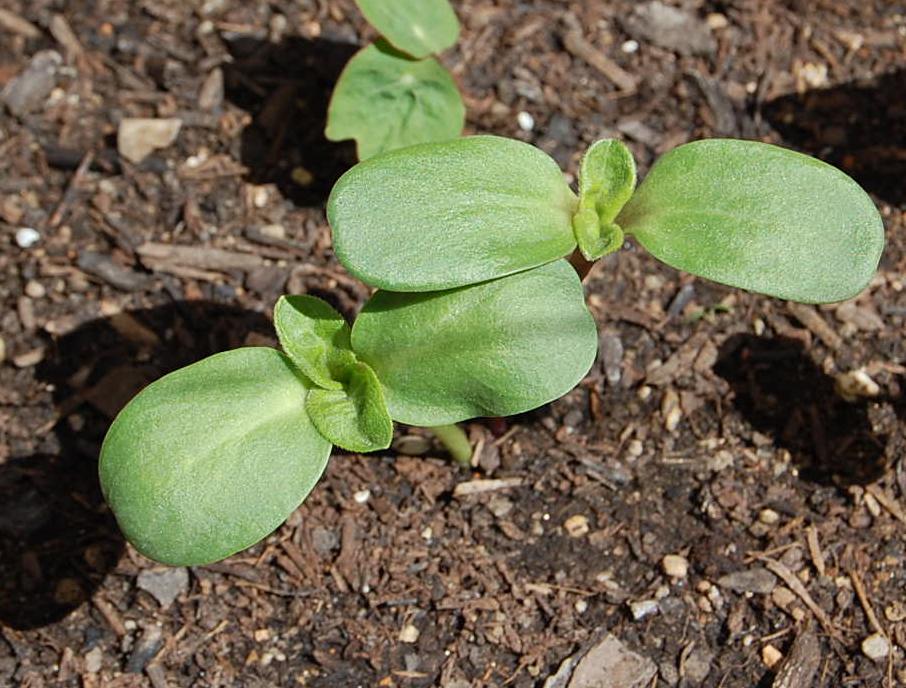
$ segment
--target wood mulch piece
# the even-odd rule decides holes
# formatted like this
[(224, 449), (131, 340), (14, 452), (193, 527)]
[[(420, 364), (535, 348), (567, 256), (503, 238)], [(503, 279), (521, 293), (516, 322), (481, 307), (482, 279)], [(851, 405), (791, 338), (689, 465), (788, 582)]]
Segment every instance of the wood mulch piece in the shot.
[[(666, 2), (686, 13), (689, 29), (669, 35), (643, 23), (661, 10), (635, 2), (468, 0), (455, 3), (464, 28), (458, 45), (442, 57), (464, 90), (470, 131), (514, 136), (546, 149), (572, 175), (586, 145), (603, 136), (627, 140), (644, 172), (659, 154), (688, 140), (713, 135), (758, 138), (818, 154), (853, 174), (877, 198), (889, 240), (878, 275), (860, 297), (845, 304), (804, 308), (742, 293), (669, 271), (632, 245), (596, 266), (585, 283), (603, 341), (599, 361), (578, 388), (546, 408), (512, 419), (467, 424), (478, 449), (471, 472), (459, 469), (418, 429), (399, 428), (393, 450), (374, 456), (336, 455), (312, 497), (267, 541), (226, 561), (169, 579), (175, 601), (165, 607), (143, 582), (159, 570), (124, 543), (101, 500), (94, 473), (100, 442), (116, 410), (149, 380), (219, 350), (245, 345), (276, 345), (268, 313), (281, 292), (313, 292), (352, 316), (369, 295), (333, 258), (323, 206), (333, 182), (355, 161), (352, 145), (327, 143), (322, 134), (329, 90), (358, 45), (374, 36), (350, 1), (32, 3), (8, 0), (0, 12), (0, 89), (32, 64), (38, 77), (0, 117), (0, 656), (0, 685), (105, 687), (150, 686), (541, 686), (567, 660), (607, 635), (658, 668), (654, 686), (878, 687), (906, 684), (906, 618), (902, 578), (906, 560), (906, 211), (904, 205), (906, 25), (894, 2)], [(116, 127), (123, 117), (175, 117), (183, 122), (176, 141), (135, 165), (116, 154)], [(686, 577), (669, 578), (661, 562), (670, 553), (688, 561)], [(862, 642), (875, 634), (888, 644), (886, 656), (868, 657)], [(860, 381), (868, 395), (848, 401), (838, 392), (846, 380)], [(34, 229), (38, 240), (24, 248), (17, 232)], [(517, 124), (522, 111), (535, 122), (529, 132)]]

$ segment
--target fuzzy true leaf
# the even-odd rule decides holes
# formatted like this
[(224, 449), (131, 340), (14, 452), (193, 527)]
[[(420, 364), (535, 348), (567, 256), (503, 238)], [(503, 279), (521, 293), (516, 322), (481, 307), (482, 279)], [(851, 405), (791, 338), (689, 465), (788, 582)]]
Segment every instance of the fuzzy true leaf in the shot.
[(547, 263), (571, 253), (576, 244), (570, 222), (577, 203), (557, 164), (541, 150), (522, 142), (491, 136), (476, 136), (395, 151), (356, 165), (337, 182), (327, 205), (337, 257), (350, 272), (369, 284), (392, 291), (434, 291), (481, 282)]
[(355, 139), (359, 159), (365, 160), (381, 153), (416, 144), (452, 139), (460, 135), (464, 124), (465, 109), (457, 87), (450, 74), (433, 58), (415, 60), (397, 51), (382, 40), (358, 52), (346, 66), (334, 90), (329, 107), (326, 137), (331, 140)]
[(343, 317), (330, 305), (318, 298), (306, 295), (282, 296), (274, 308), (274, 324), (282, 347), (301, 371), (320, 388), (341, 390), (343, 385), (340, 381), (349, 367), (355, 364), (355, 358), (350, 346), (350, 328)]
[(362, 13), (371, 25), (398, 49), (416, 58), (421, 58), (431, 54), (437, 54), (450, 47), (456, 42), (459, 32), (459, 22), (448, 0), (355, 0)]
[(616, 220), (619, 225), (659, 259), (672, 266), (718, 282), (787, 299), (805, 302), (827, 302), (848, 299), (861, 291), (873, 276), (883, 248), (883, 223), (869, 196), (843, 172), (819, 160), (779, 147), (756, 142), (714, 139), (695, 142), (675, 149), (659, 160)]
[(365, 306), (353, 328), (352, 341), (357, 356), (373, 368), (384, 387), (387, 404), (393, 419), (413, 425), (432, 426), (448, 424), (478, 416), (504, 416), (530, 410), (565, 394), (579, 382), (593, 364), (597, 347), (596, 326), (585, 304), (582, 286), (573, 268), (563, 259), (540, 267), (472, 286), (434, 293), (405, 293), (377, 292)]
[(121, 411), (109, 430), (102, 448), (99, 470), (102, 490), (124, 534), (143, 555), (173, 565), (198, 565), (222, 559), (259, 541), (280, 525), (310, 492), (326, 466), (332, 445), (313, 427), (303, 405), (310, 384), (283, 354), (268, 348), (244, 348), (212, 356), (168, 375), (148, 386)]
[(595, 260), (605, 254), (619, 249), (623, 242), (623, 231), (613, 220), (632, 195), (636, 181), (636, 167), (631, 153), (623, 143), (614, 139), (605, 139), (594, 143), (587, 151), (580, 165), (579, 176), (579, 208), (573, 219), (573, 227), (579, 248), (587, 260)]
[(366, 364), (357, 362), (348, 369), (344, 389), (314, 389), (309, 392), (306, 402), (306, 408), (313, 422), (320, 432), (334, 444), (350, 451), (367, 452), (385, 449), (390, 446), (393, 431), (391, 418), (388, 412), (381, 385), (373, 370)]

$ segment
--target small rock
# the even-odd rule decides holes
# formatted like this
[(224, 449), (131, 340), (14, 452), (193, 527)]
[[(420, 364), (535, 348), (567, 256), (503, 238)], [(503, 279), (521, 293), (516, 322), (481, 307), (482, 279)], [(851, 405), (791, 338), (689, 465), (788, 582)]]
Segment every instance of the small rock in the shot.
[(665, 573), (672, 578), (681, 579), (687, 577), (689, 564), (687, 559), (680, 555), (675, 555), (671, 554), (665, 556), (662, 560), (662, 566)]
[(659, 610), (658, 601), (651, 599), (647, 600), (642, 600), (629, 603), (630, 611), (634, 620), (639, 621), (650, 615), (657, 613)]
[(259, 231), (265, 236), (276, 239), (286, 239), (286, 230), (283, 224), (268, 224), (262, 226)]
[(43, 298), (46, 294), (46, 290), (42, 284), (35, 280), (28, 280), (24, 289), (25, 294), (31, 298), (36, 299)]
[(835, 380), (835, 390), (843, 399), (850, 402), (854, 402), (862, 398), (870, 398), (877, 397), (880, 393), (880, 386), (862, 369), (839, 374)]
[[(648, 658), (631, 651), (613, 635), (607, 635), (603, 640), (589, 650), (582, 658), (577, 661), (566, 686), (570, 688), (643, 688), (650, 685), (657, 672), (657, 666)], [(544, 686), (557, 685), (552, 680), (548, 679)]]
[(520, 111), (517, 115), (517, 123), (520, 129), (524, 131), (529, 132), (533, 130), (535, 125), (535, 121), (532, 115), (525, 111)]
[(763, 567), (756, 567), (751, 569), (732, 573), (718, 579), (717, 584), (721, 587), (740, 593), (770, 594), (776, 586), (776, 576)]
[(25, 368), (34, 366), (40, 363), (44, 358), (45, 352), (42, 347), (39, 347), (13, 357), (12, 361), (15, 366), (21, 368)]
[(182, 126), (182, 120), (175, 118), (154, 119), (150, 118), (125, 118), (120, 122), (117, 138), (117, 147), (121, 156), (133, 163), (138, 164), (154, 151), (160, 149), (165, 148), (174, 142)]
[(710, 673), (714, 657), (705, 647), (696, 646), (688, 655), (683, 666), (683, 675), (690, 684), (696, 686), (702, 684)]
[(368, 502), (371, 496), (370, 490), (366, 489), (365, 490), (357, 491), (353, 496), (354, 501), (359, 504), (364, 504)]
[(638, 42), (634, 40), (630, 39), (621, 44), (621, 51), (628, 54), (633, 54), (639, 50), (640, 46)]
[(206, 111), (212, 111), (217, 109), (222, 105), (224, 97), (224, 75), (222, 69), (216, 67), (208, 74), (199, 91), (198, 102), (199, 108)]
[(325, 556), (335, 549), (339, 546), (339, 538), (335, 532), (321, 526), (316, 526), (311, 530), (312, 545), (316, 552), (321, 556)]
[(665, 431), (673, 433), (678, 426), (682, 416), (682, 412), (679, 401), (679, 396), (672, 388), (668, 388), (664, 394), (661, 405), (661, 411), (664, 422)]
[(36, 230), (29, 227), (24, 227), (16, 231), (15, 236), (15, 240), (18, 246), (23, 249), (29, 249), (41, 240), (41, 234)]
[(874, 633), (863, 640), (861, 644), (862, 652), (871, 659), (876, 661), (886, 658), (890, 649), (888, 640), (882, 635), (878, 633)]
[(414, 624), (406, 624), (401, 630), (398, 637), (399, 637), (400, 642), (411, 644), (417, 642), (420, 635), (419, 629)]
[(782, 609), (786, 609), (795, 602), (797, 598), (793, 592), (784, 586), (779, 586), (772, 591), (771, 596), (772, 601), (779, 607)]
[(137, 586), (149, 593), (156, 599), (163, 609), (168, 608), (179, 596), (187, 591), (189, 586), (189, 577), (187, 568), (166, 568), (162, 569), (146, 569), (141, 571), (137, 578)]
[(761, 653), (763, 664), (770, 669), (776, 666), (783, 658), (783, 653), (771, 644), (766, 644), (762, 649)]
[(564, 523), (564, 527), (570, 537), (577, 538), (585, 536), (590, 530), (587, 516), (581, 515), (575, 515), (567, 519)]
[(584, 599), (580, 599), (575, 602), (574, 607), (575, 611), (579, 614), (582, 614), (586, 612), (588, 608), (588, 603)]
[(761, 523), (765, 525), (775, 525), (780, 519), (780, 515), (774, 509), (767, 508), (760, 511), (758, 518)]
[(162, 628), (157, 624), (149, 624), (144, 630), (140, 638), (136, 644), (126, 663), (125, 671), (129, 673), (141, 673), (160, 649), (163, 644), (162, 633)]
[(624, 28), (636, 39), (649, 42), (682, 55), (690, 55), (694, 54), (705, 55), (713, 53), (717, 46), (708, 24), (692, 14), (667, 5), (657, 0), (635, 5), (633, 10), (623, 21)]
[(40, 108), (56, 85), (58, 71), (63, 62), (63, 58), (58, 52), (51, 50), (45, 50), (35, 54), (25, 69), (16, 77), (8, 82), (0, 93), (0, 99), (4, 102), (11, 113), (17, 117), (21, 117), (35, 111)]
[(620, 383), (622, 375), (622, 365), (624, 357), (624, 348), (621, 339), (616, 333), (610, 332), (604, 332), (601, 336), (599, 346), (599, 355), (605, 375), (605, 377), (609, 385), (615, 387)]
[(95, 647), (84, 655), (84, 667), (86, 672), (92, 674), (98, 673), (102, 669), (103, 653), (101, 647)]
[(487, 504), (488, 508), (494, 516), (500, 518), (504, 517), (510, 513), (514, 506), (513, 502), (507, 498), (501, 495), (493, 495)]

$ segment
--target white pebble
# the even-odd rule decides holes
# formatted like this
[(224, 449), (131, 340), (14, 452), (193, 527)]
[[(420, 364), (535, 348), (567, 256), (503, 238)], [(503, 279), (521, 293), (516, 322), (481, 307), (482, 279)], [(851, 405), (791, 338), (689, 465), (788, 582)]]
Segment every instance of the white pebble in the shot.
[(535, 121), (532, 115), (525, 111), (520, 111), (517, 115), (517, 122), (519, 127), (524, 131), (529, 132), (533, 130), (535, 125)]
[(408, 624), (402, 628), (399, 634), (399, 641), (405, 643), (414, 643), (418, 640), (420, 633), (419, 629), (415, 626), (411, 624)]
[(16, 242), (19, 247), (25, 249), (30, 248), (40, 241), (41, 237), (40, 233), (35, 229), (28, 227), (18, 229), (15, 235)]
[(885, 658), (889, 653), (889, 642), (883, 635), (876, 633), (869, 636), (862, 641), (861, 646), (862, 652), (868, 657), (873, 660), (879, 660)]
[(625, 53), (632, 54), (638, 51), (640, 46), (638, 42), (630, 39), (624, 42), (621, 46), (621, 50)]
[(662, 561), (662, 565), (665, 573), (672, 578), (681, 579), (686, 577), (688, 573), (688, 562), (684, 556), (670, 554), (664, 557)]
[(370, 489), (364, 489), (353, 494), (354, 501), (359, 504), (364, 504), (369, 501), (371, 494)]
[(639, 621), (650, 615), (657, 613), (659, 610), (658, 604), (656, 600), (640, 600), (642, 601), (631, 602), (629, 606), (634, 620)]
[(584, 599), (580, 599), (575, 602), (574, 607), (577, 613), (582, 614), (586, 612), (588, 608), (588, 603)]

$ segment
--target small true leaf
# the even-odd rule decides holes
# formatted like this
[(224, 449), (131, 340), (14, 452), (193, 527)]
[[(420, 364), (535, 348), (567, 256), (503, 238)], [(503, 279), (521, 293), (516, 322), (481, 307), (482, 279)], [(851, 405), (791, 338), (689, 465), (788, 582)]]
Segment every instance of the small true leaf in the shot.
[(695, 142), (675, 149), (659, 160), (616, 220), (658, 259), (672, 266), (718, 282), (790, 300), (815, 303), (845, 300), (859, 293), (869, 282), (879, 262), (884, 242), (883, 225), (878, 212), (868, 195), (843, 172), (819, 160), (782, 148), (757, 142), (713, 139)]
[(382, 40), (363, 49), (352, 58), (342, 73), (333, 93), (329, 107), (326, 137), (331, 140), (355, 139), (359, 159), (364, 160), (384, 152), (422, 143), (452, 139), (460, 135), (464, 124), (465, 110), (460, 94), (451, 75), (433, 58), (415, 60), (395, 50)]
[(456, 42), (459, 32), (459, 23), (454, 11), (447, 0), (356, 0), (357, 5), (369, 23), (391, 43), (398, 49), (416, 58), (439, 53), (450, 47)]
[(622, 142), (614, 139), (596, 141), (588, 150), (579, 167), (579, 204), (577, 212), (573, 219), (573, 227), (579, 248), (587, 260), (596, 260), (605, 254), (618, 250), (623, 242), (623, 231), (614, 221), (620, 210), (631, 197), (636, 184), (636, 167), (631, 152)]
[(332, 227), (335, 253), (347, 270), (369, 284), (392, 291), (434, 291), (471, 284), (518, 272), (566, 256), (577, 246), (570, 223), (577, 202), (555, 161), (537, 148), (521, 142), (493, 136), (476, 136), (395, 151), (356, 165), (337, 182), (328, 203), (328, 216)]
[(379, 291), (368, 301), (352, 329), (352, 343), (357, 356), (372, 367), (382, 383), (391, 417), (401, 422), (422, 426), (444, 425), (478, 416), (505, 416), (530, 410), (565, 394), (581, 380), (595, 359), (597, 347), (596, 326), (584, 302), (583, 288), (573, 268), (563, 259), (543, 266), (469, 287), (433, 293), (396, 293)]
[(274, 309), (274, 324), (282, 347), (301, 371), (320, 388), (340, 390), (344, 386), (340, 381), (346, 374), (346, 370), (356, 362), (350, 346), (350, 328), (343, 317), (330, 305), (318, 298), (306, 295), (281, 296)]
[(367, 452), (385, 449), (390, 446), (393, 431), (391, 418), (388, 412), (381, 385), (373, 370), (364, 363), (357, 362), (347, 370), (348, 377), (342, 390), (314, 389), (309, 392), (306, 402), (306, 408), (314, 424), (327, 439), (346, 450), (357, 452)]
[(280, 525), (310, 492), (326, 466), (332, 446), (313, 426), (303, 405), (310, 384), (283, 354), (268, 348), (245, 348), (215, 355), (163, 377), (143, 390), (118, 414), (103, 443), (99, 469), (102, 490), (124, 534), (144, 555), (161, 562), (176, 565), (198, 565), (222, 559), (259, 541)]

